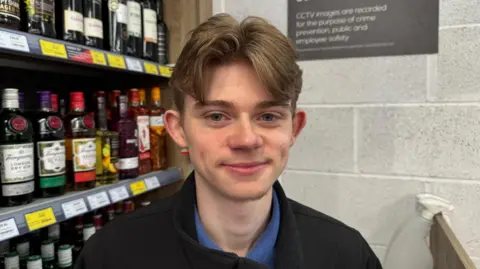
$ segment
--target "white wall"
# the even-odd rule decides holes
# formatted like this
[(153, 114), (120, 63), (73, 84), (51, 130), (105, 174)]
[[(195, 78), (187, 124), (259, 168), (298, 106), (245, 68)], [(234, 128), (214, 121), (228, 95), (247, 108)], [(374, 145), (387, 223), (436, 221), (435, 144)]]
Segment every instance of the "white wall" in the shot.
[[(333, 216), (358, 229), (367, 239), (381, 260), (395, 227), (406, 217), (414, 213), (414, 194), (427, 191), (451, 200), (457, 209), (451, 214), (452, 226), (466, 249), (480, 267), (480, 239), (480, 0), (441, 0), (440, 55), (426, 55), (368, 58), (299, 62), (304, 71), (304, 87), (298, 105), (308, 112), (308, 124), (293, 150), (287, 169), (282, 177), (282, 183), (290, 196), (325, 213)], [(287, 0), (213, 0), (214, 13), (227, 12), (240, 19), (248, 15), (264, 16), (286, 34), (287, 28)]]

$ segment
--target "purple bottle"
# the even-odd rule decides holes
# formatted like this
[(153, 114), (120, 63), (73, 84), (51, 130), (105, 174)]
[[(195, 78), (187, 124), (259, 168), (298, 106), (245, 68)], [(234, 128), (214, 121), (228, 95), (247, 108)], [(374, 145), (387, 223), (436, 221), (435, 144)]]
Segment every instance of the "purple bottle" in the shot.
[(119, 179), (121, 180), (134, 178), (138, 176), (138, 168), (139, 164), (138, 159), (138, 143), (137, 134), (138, 130), (135, 120), (131, 119), (128, 114), (128, 98), (124, 94), (117, 97), (119, 119), (117, 125), (117, 131), (119, 134), (119, 139), (120, 145), (118, 165)]

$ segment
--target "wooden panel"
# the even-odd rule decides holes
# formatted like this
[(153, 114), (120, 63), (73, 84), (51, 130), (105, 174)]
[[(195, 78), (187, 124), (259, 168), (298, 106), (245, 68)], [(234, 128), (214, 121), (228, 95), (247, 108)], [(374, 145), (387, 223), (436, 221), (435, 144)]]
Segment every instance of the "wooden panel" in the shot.
[(441, 214), (438, 214), (435, 218), (431, 231), (430, 238), (430, 244), (434, 259), (435, 269), (474, 269), (476, 268), (472, 261), (464, 249), (456, 236)]

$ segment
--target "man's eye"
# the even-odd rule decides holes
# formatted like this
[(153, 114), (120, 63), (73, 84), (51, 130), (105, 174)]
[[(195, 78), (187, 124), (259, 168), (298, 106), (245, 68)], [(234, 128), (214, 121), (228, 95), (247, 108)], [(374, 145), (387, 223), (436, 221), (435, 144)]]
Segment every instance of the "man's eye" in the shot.
[(220, 113), (212, 113), (208, 115), (207, 118), (213, 121), (220, 121), (225, 117)]
[(264, 121), (271, 122), (271, 121), (275, 121), (277, 118), (275, 115), (268, 113), (261, 115), (261, 119)]

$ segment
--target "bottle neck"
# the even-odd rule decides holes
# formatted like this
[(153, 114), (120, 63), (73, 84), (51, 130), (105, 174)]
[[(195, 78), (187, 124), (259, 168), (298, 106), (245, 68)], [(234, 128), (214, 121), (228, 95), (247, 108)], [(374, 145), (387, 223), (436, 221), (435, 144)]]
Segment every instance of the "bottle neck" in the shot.
[(118, 107), (118, 111), (119, 117), (123, 119), (128, 118), (128, 108), (126, 103), (120, 103)]

